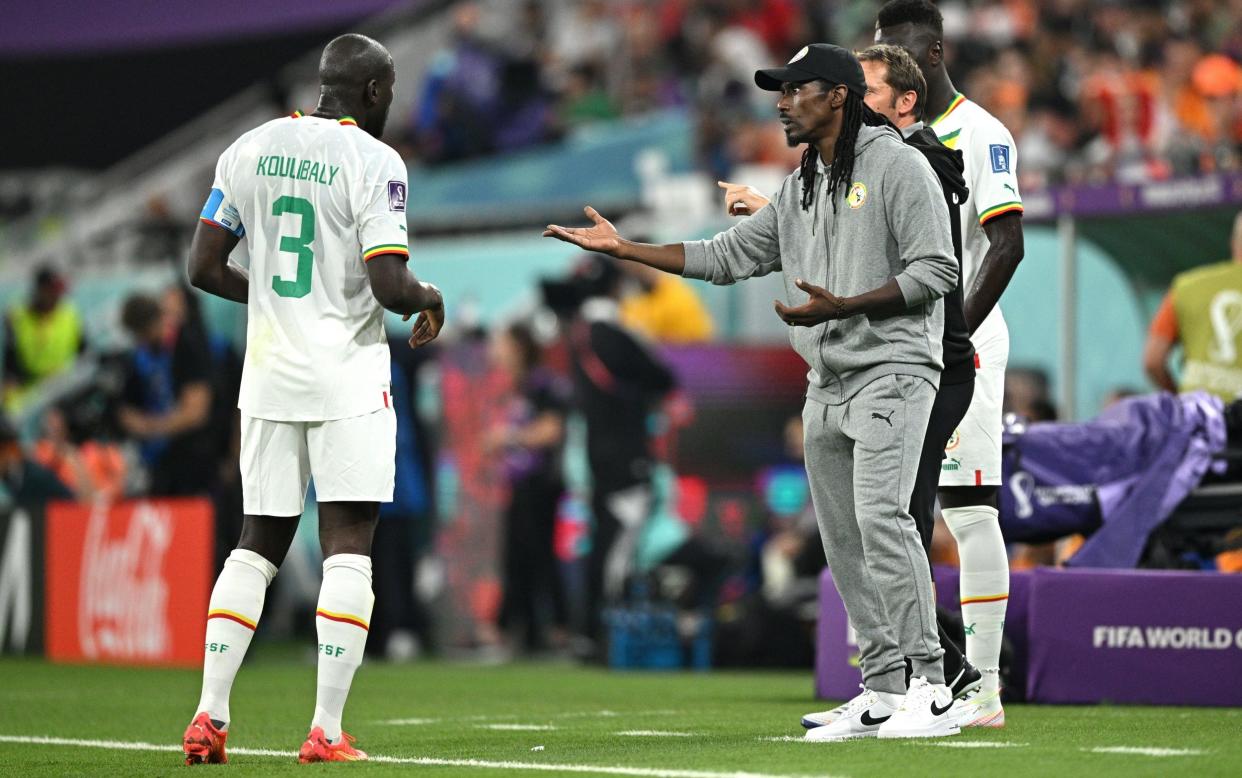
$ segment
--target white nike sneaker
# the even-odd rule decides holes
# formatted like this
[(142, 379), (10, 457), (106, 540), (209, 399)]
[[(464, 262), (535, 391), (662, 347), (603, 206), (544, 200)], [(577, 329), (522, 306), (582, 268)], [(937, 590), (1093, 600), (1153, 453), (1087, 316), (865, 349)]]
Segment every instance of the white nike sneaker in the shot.
[(911, 681), (901, 706), (878, 730), (879, 739), (902, 738), (921, 738), (940, 737), (958, 734), (960, 730), (956, 723), (950, 718), (949, 713), (953, 706), (952, 694), (945, 684), (930, 684), (924, 677), (915, 677)]
[(835, 721), (857, 701), (872, 693), (867, 690), (863, 684), (858, 684), (862, 692), (854, 698), (831, 710), (806, 714), (801, 718), (801, 725), (808, 730), (828, 725)]
[(805, 739), (809, 741), (828, 742), (862, 738), (876, 737), (881, 727), (896, 711), (878, 697), (874, 691), (864, 689), (863, 693), (857, 696), (839, 709), (840, 713), (835, 720), (828, 724), (810, 729), (805, 733)]
[(979, 690), (955, 701), (949, 715), (958, 727), (1004, 728), (1005, 724), (1005, 716), (999, 688), (992, 690)]

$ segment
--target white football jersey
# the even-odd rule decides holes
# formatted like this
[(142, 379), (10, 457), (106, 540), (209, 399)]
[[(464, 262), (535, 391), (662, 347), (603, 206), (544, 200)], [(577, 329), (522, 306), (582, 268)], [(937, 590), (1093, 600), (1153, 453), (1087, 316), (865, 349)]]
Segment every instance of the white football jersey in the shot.
[[(958, 93), (946, 111), (928, 124), (947, 147), (960, 150), (963, 156), (965, 181), (970, 191), (967, 199), (961, 208), (963, 255), (963, 293), (969, 296), (984, 256), (991, 245), (982, 226), (989, 220), (1006, 213), (1023, 213), (1023, 207), (1016, 176), (1016, 147), (1011, 135), (1002, 123), (977, 104)], [(980, 326), (972, 339), (977, 347), (995, 337), (1008, 337), (999, 303)]]
[(278, 421), (325, 421), (369, 414), (389, 405), (390, 363), (382, 309), (372, 293), (365, 261), (385, 253), (408, 256), (405, 210), (408, 172), (398, 153), (357, 126), (352, 118), (327, 119), (296, 115), (267, 122), (242, 136), (222, 154), (201, 220), (232, 232), (246, 241), (250, 258), (247, 345), (238, 407), (249, 417)]

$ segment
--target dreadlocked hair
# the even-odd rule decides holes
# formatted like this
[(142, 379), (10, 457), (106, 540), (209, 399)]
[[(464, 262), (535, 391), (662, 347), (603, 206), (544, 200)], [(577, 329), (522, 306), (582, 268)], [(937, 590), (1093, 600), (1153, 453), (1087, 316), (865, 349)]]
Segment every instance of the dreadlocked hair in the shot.
[[(836, 194), (840, 185), (848, 183), (853, 174), (858, 133), (862, 126), (893, 126), (886, 118), (867, 107), (860, 96), (852, 91), (847, 91), (845, 103), (842, 108), (843, 116), (840, 133), (834, 146), (833, 160), (828, 171), (828, 195), (834, 211), (836, 211)], [(818, 150), (814, 144), (809, 144), (802, 157), (800, 167), (800, 176), (802, 183), (802, 193), (801, 206), (804, 211), (809, 209), (814, 201)]]

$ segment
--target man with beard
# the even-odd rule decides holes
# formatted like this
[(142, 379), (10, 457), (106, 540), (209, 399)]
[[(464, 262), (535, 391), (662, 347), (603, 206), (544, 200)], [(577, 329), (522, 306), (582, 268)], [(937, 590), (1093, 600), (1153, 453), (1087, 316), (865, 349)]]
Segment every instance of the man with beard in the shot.
[[(945, 684), (927, 559), (908, 508), (921, 448), (942, 367), (943, 296), (955, 287), (957, 276), (947, 210), (936, 175), (920, 153), (906, 146), (890, 124), (864, 104), (865, 82), (859, 61), (845, 49), (825, 43), (805, 47), (786, 66), (756, 72), (758, 87), (782, 93), (776, 104), (790, 145), (808, 144), (799, 170), (789, 176), (766, 209), (708, 241), (655, 245), (630, 242), (591, 207), (585, 210), (593, 226), (573, 229), (550, 225), (544, 234), (595, 251), (720, 285), (783, 270), (787, 302), (776, 301), (774, 310), (791, 328), (791, 343), (811, 368), (803, 416), (807, 470), (828, 564), (858, 637), (865, 689), (833, 726), (809, 730), (808, 739), (835, 740), (865, 737), (935, 737), (957, 733), (947, 715), (953, 698)], [(912, 661), (913, 675), (907, 686), (906, 657)]]

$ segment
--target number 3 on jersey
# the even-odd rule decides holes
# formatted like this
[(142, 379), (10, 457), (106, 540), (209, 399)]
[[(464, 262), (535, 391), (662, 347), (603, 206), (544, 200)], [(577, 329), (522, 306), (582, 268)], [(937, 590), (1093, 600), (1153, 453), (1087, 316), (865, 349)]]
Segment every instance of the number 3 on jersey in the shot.
[(276, 200), (272, 210), (274, 216), (290, 213), (300, 216), (300, 233), (297, 237), (286, 235), (281, 236), (279, 247), (280, 252), (296, 254), (298, 259), (295, 280), (290, 281), (275, 274), (272, 279), (272, 288), (278, 296), (290, 298), (301, 298), (309, 294), (311, 287), (314, 255), (310, 245), (315, 240), (315, 212), (312, 203), (304, 198), (285, 195)]

